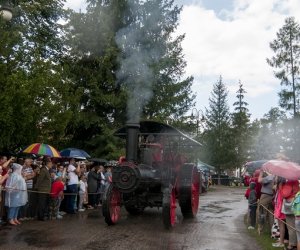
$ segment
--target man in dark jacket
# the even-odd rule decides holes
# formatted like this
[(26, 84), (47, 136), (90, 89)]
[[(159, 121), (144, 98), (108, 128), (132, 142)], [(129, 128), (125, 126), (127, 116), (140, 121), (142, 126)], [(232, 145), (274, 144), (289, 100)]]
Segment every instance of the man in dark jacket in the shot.
[(50, 158), (46, 158), (43, 162), (43, 166), (41, 167), (39, 175), (37, 176), (36, 187), (37, 191), (39, 192), (38, 195), (38, 199), (37, 212), (38, 220), (44, 221), (47, 213), (48, 212), (49, 196), (51, 188), (51, 179), (49, 171), (52, 167), (52, 163)]
[(256, 219), (257, 201), (257, 194), (255, 189), (256, 185), (256, 183), (255, 182), (251, 182), (249, 185), (250, 191), (248, 201), (249, 211), (250, 223), (251, 225), (247, 228), (250, 229), (255, 229), (256, 223)]
[(96, 194), (98, 186), (98, 182), (101, 180), (101, 176), (99, 173), (100, 166), (98, 165), (97, 164), (94, 168), (89, 171), (88, 176), (88, 181), (87, 179), (88, 186), (88, 190), (89, 196), (88, 194), (89, 204), (93, 207), (97, 206), (96, 205), (97, 198), (97, 194)]

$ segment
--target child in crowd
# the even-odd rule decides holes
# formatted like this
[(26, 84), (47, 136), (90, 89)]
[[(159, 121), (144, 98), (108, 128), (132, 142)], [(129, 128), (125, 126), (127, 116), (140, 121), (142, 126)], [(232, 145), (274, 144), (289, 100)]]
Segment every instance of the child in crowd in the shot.
[(110, 166), (108, 166), (104, 175), (106, 180), (106, 184), (112, 183), (112, 170)]
[(64, 186), (64, 182), (63, 182), (61, 177), (57, 177), (52, 184), (51, 188), (50, 201), (50, 218), (62, 219), (62, 217), (59, 213), (59, 208), (61, 201), (64, 197), (64, 192), (63, 194)]
[(250, 190), (248, 200), (249, 212), (250, 222), (250, 226), (247, 228), (251, 230), (254, 229), (255, 229), (256, 223), (256, 217), (257, 203), (257, 199), (258, 201), (256, 190), (255, 191), (256, 184), (255, 182), (251, 182), (249, 185)]
[(83, 207), (85, 200), (86, 202), (87, 192), (87, 179), (85, 175), (81, 175), (79, 183), (79, 210), (77, 211), (82, 212), (86, 210)]
[(51, 169), (49, 170), (51, 181), (52, 184), (56, 179), (57, 177), (55, 170)]

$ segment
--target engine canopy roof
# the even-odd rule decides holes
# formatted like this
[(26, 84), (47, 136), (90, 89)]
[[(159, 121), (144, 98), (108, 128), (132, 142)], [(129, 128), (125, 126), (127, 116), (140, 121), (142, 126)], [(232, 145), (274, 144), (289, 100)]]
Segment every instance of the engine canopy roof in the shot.
[[(166, 140), (170, 142), (172, 141), (173, 143), (178, 142), (178, 146), (179, 145), (183, 147), (197, 147), (202, 146), (202, 144), (190, 137), (185, 134), (179, 130), (167, 124), (162, 123), (154, 121), (140, 121), (139, 135), (142, 136), (147, 136), (152, 135), (156, 137), (164, 138), (164, 140)], [(126, 135), (127, 127), (125, 126), (115, 131), (114, 135), (124, 139), (126, 138)]]

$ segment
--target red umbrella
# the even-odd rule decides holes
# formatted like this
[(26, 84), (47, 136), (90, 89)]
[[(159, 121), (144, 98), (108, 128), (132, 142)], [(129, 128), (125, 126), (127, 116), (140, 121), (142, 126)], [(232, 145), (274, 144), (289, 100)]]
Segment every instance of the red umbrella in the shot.
[(279, 176), (290, 180), (296, 180), (300, 179), (300, 165), (299, 165), (296, 163), (287, 161), (275, 160), (271, 160), (269, 161), (268, 161), (262, 165), (262, 170), (263, 170), (273, 175)]

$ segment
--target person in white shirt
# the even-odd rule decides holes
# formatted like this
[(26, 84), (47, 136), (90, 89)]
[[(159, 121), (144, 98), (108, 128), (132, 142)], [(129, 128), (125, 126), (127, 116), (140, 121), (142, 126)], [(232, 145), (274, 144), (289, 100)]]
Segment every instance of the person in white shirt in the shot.
[(79, 183), (79, 210), (77, 211), (81, 212), (85, 211), (84, 207), (83, 206), (85, 199), (86, 201), (87, 187), (87, 179), (85, 175), (81, 175)]
[(105, 189), (106, 183), (105, 170), (104, 166), (100, 165), (99, 173), (100, 177), (100, 183), (99, 194), (100, 192), (99, 199), (99, 205), (103, 204), (102, 203), (103, 195)]
[(66, 212), (70, 214), (74, 214), (76, 213), (75, 209), (76, 197), (78, 193), (78, 186), (79, 182), (78, 175), (80, 172), (80, 165), (78, 164), (76, 168), (75, 165), (75, 160), (73, 157), (70, 161), (70, 163), (67, 170), (68, 174), (68, 178), (67, 191), (68, 195), (66, 197)]

